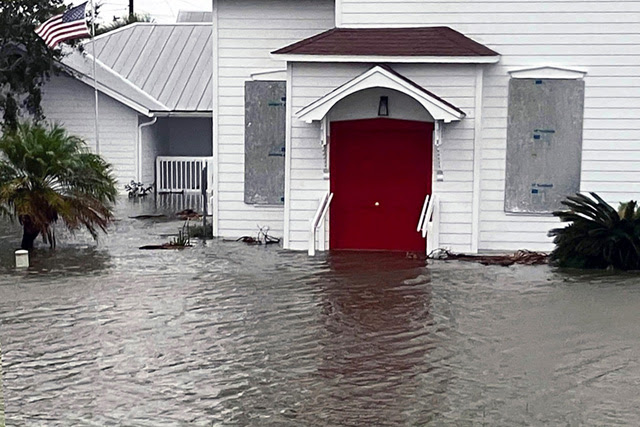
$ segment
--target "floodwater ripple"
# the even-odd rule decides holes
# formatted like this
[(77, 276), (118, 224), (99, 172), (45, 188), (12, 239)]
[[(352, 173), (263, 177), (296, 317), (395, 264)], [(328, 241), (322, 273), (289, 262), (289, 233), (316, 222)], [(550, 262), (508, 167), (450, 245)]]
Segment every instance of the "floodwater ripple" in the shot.
[(473, 264), (436, 262), (429, 264), (397, 254), (339, 253), (309, 258), (304, 254), (213, 239), (182, 251), (138, 251), (138, 246), (164, 242), (181, 224), (175, 221), (129, 219), (132, 214), (155, 211), (153, 205), (123, 201), (111, 234), (95, 245), (84, 233), (53, 251), (39, 248), (28, 271), (18, 272), (12, 268), (11, 250), (19, 241), (19, 232), (5, 224), (0, 232), (0, 342), (2, 350), (2, 380), (7, 426), (128, 425), (143, 426), (192, 425), (506, 425), (556, 424), (577, 425), (634, 424), (640, 417), (636, 399), (640, 378), (640, 319), (638, 278), (631, 274), (561, 272), (547, 267), (485, 267)]

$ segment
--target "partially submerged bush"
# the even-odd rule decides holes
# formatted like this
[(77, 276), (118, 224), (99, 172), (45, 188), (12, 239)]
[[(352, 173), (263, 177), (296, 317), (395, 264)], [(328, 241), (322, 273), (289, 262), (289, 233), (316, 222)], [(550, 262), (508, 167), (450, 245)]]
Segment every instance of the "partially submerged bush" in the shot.
[(564, 222), (572, 222), (567, 227), (554, 229), (549, 232), (549, 236), (554, 238), (555, 248), (551, 255), (551, 262), (561, 267), (600, 269), (611, 268), (625, 270), (640, 270), (640, 211), (635, 200), (620, 205), (618, 212), (592, 191), (589, 197), (580, 193), (569, 197), (561, 203), (568, 207), (568, 210), (553, 212)]
[(189, 236), (193, 238), (205, 239), (209, 239), (213, 238), (213, 231), (212, 224), (207, 224), (206, 228), (202, 225), (196, 225), (189, 228)]

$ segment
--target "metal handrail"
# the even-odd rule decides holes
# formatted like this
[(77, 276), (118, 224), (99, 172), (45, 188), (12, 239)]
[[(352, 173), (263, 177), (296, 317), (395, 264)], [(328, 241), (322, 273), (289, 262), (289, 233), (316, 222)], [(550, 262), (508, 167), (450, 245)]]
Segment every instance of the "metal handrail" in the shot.
[(318, 208), (310, 225), (309, 237), (309, 241), (308, 256), (315, 256), (316, 246), (316, 236), (318, 228), (324, 219), (329, 208), (331, 202), (333, 198), (333, 193), (327, 192), (323, 197)]

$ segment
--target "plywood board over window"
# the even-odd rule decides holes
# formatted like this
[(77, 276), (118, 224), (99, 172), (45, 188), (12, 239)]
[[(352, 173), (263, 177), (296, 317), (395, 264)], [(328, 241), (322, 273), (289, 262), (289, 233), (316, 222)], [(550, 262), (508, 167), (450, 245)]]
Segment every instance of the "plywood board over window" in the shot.
[(280, 205), (284, 203), (284, 167), (285, 145), (286, 107), (286, 82), (280, 81), (246, 81), (245, 86), (245, 165), (244, 200), (246, 204), (267, 205)]
[(505, 211), (512, 213), (546, 214), (563, 207), (560, 202), (567, 196), (579, 191), (580, 185), (584, 100), (584, 81), (580, 79), (510, 79), (509, 92), (505, 196)]

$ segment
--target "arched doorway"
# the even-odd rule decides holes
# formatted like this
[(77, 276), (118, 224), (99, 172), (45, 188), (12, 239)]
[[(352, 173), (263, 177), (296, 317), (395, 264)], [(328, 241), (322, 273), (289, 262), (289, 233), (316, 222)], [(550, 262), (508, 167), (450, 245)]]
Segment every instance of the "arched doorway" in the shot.
[(425, 251), (425, 241), (415, 229), (425, 196), (432, 192), (432, 146), (433, 122), (376, 118), (370, 119), (331, 122), (330, 167), (330, 188), (334, 195), (330, 213), (330, 249), (349, 250)]

